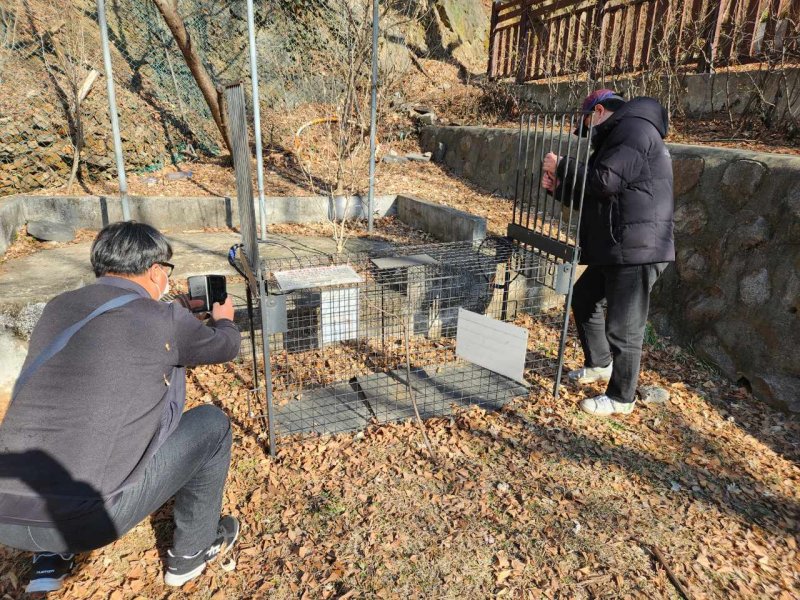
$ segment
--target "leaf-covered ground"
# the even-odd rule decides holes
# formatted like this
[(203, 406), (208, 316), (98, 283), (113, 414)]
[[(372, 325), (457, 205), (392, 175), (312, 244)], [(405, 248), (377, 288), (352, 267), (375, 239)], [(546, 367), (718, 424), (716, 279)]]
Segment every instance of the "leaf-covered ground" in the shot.
[[(80, 557), (80, 568), (55, 598), (215, 598), (596, 598), (679, 598), (660, 563), (651, 554), (654, 545), (693, 598), (796, 598), (800, 593), (797, 552), (800, 487), (798, 420), (773, 411), (718, 377), (686, 353), (662, 340), (654, 340), (645, 355), (642, 382), (662, 385), (672, 393), (669, 404), (640, 406), (632, 416), (602, 420), (578, 412), (576, 402), (601, 388), (565, 386), (558, 401), (542, 385), (496, 414), (473, 409), (425, 422), (440, 462), (431, 462), (415, 423), (375, 426), (365, 432), (282, 442), (274, 461), (265, 450), (262, 425), (247, 418), (240, 381), (231, 365), (195, 369), (189, 380), (190, 403), (215, 402), (230, 414), (235, 430), (234, 452), (224, 508), (240, 517), (244, 525), (235, 572), (227, 573), (216, 565), (178, 593), (162, 585), (159, 553), (169, 546), (170, 520), (169, 506), (107, 548)], [(29, 563), (28, 556), (5, 549), (0, 550), (0, 598), (20, 598)]]

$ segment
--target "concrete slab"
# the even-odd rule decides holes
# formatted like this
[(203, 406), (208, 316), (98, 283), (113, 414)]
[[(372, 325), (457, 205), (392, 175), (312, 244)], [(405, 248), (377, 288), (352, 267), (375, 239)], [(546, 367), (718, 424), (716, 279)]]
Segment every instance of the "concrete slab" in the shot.
[[(8, 261), (0, 266), (0, 314), (14, 314), (28, 304), (47, 301), (59, 293), (77, 288), (92, 282), (94, 278), (90, 263), (90, 242), (42, 251), (23, 258)], [(167, 235), (175, 250), (172, 261), (176, 266), (172, 280), (181, 280), (192, 275), (212, 273), (230, 275), (235, 273), (226, 260), (229, 247), (240, 241), (240, 235), (234, 232), (171, 234)], [(270, 235), (270, 243), (259, 244), (262, 256), (273, 258), (290, 256), (294, 253), (300, 256), (318, 252), (335, 253), (335, 243), (331, 238)], [(347, 244), (347, 252), (358, 252), (383, 249), (391, 246), (388, 242), (363, 238), (351, 238)]]

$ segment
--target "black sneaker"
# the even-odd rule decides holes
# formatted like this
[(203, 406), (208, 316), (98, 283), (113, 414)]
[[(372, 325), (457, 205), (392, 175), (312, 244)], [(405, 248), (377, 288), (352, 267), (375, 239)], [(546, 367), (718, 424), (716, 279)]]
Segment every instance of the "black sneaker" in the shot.
[(239, 521), (234, 516), (225, 516), (220, 519), (217, 533), (218, 537), (209, 548), (192, 556), (175, 556), (170, 549), (167, 554), (167, 567), (164, 578), (165, 584), (169, 586), (179, 587), (200, 575), (208, 563), (231, 550), (237, 541), (240, 529)]
[(33, 558), (33, 568), (30, 581), (26, 589), (26, 593), (45, 593), (59, 590), (62, 586), (63, 581), (72, 571), (74, 564), (74, 554), (36, 553)]

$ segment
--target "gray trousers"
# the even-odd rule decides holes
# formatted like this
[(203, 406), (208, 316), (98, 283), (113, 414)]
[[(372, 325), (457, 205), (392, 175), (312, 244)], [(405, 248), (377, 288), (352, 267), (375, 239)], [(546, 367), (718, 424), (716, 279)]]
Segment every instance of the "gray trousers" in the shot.
[(16, 549), (38, 552), (72, 553), (89, 551), (107, 545), (123, 535), (175, 496), (174, 515), (175, 527), (172, 550), (176, 555), (192, 555), (207, 548), (215, 541), (225, 483), (230, 462), (232, 435), (228, 418), (218, 407), (205, 405), (190, 410), (183, 414), (177, 427), (153, 455), (140, 480), (133, 486), (124, 490), (116, 501), (72, 521), (59, 523), (57, 527), (33, 527), (0, 523), (0, 543)]
[(574, 286), (571, 305), (587, 367), (606, 367), (613, 361), (612, 375), (605, 395), (617, 401), (634, 402), (639, 374), (643, 340), (649, 308), (650, 291), (669, 263), (664, 262), (651, 264), (607, 266), (588, 266)]

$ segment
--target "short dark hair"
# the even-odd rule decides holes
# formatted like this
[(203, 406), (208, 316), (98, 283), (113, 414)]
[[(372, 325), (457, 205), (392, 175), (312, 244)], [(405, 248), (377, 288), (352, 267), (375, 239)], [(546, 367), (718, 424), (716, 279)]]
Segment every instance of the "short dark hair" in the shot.
[(99, 232), (91, 247), (91, 263), (96, 277), (101, 277), (109, 273), (136, 275), (142, 274), (155, 263), (168, 261), (172, 256), (172, 247), (162, 233), (149, 225), (132, 221), (111, 223)]

